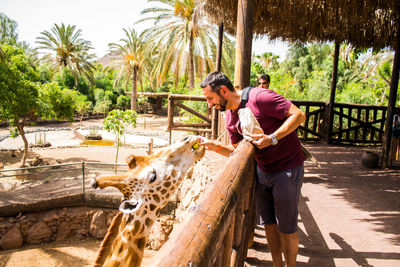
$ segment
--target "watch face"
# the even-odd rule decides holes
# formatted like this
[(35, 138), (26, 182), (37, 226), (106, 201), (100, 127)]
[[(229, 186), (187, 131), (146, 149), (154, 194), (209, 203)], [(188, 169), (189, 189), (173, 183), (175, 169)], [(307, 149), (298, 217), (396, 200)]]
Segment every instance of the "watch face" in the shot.
[(278, 141), (277, 138), (273, 135), (271, 135), (272, 140), (271, 141), (271, 145), (274, 145), (272, 146), (277, 145)]

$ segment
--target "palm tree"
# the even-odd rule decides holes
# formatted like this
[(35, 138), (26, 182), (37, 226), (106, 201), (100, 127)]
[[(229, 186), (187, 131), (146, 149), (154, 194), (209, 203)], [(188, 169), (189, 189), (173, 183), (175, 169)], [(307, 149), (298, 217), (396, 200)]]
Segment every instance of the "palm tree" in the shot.
[(43, 59), (52, 65), (53, 70), (60, 70), (63, 68), (70, 68), (77, 82), (80, 75), (82, 75), (87, 78), (89, 82), (93, 83), (94, 80), (93, 75), (94, 66), (90, 61), (94, 58), (94, 54), (89, 54), (89, 50), (92, 49), (91, 42), (81, 38), (81, 29), (76, 30), (76, 25), (69, 25), (65, 26), (62, 22), (61, 26), (54, 24), (50, 32), (48, 31), (42, 31), (36, 42), (39, 44), (38, 50), (48, 51), (48, 53), (44, 55)]
[(272, 68), (277, 68), (279, 65), (278, 58), (280, 57), (270, 52), (266, 52), (261, 55), (256, 56), (260, 64), (267, 72)]
[[(136, 23), (149, 20), (154, 20), (154, 26), (144, 31), (153, 41), (153, 51), (157, 51), (159, 55), (154, 71), (157, 76), (158, 84), (166, 79), (171, 69), (173, 69), (176, 82), (182, 73), (189, 77), (189, 89), (193, 89), (195, 75), (201, 78), (204, 72), (214, 70), (216, 49), (217, 32), (215, 28), (205, 22), (202, 18), (201, 13), (200, 2), (195, 0), (148, 0), (148, 2), (160, 2), (164, 7), (155, 7), (146, 9), (142, 11), (142, 15), (147, 14), (151, 14), (151, 16), (140, 20)], [(223, 57), (223, 67), (227, 67), (227, 62), (233, 62), (232, 57), (236, 54), (229, 50)], [(230, 50), (234, 49), (233, 42), (229, 40), (223, 44)], [(228, 67), (226, 71), (232, 71)], [(185, 66), (183, 70), (180, 67)]]
[(110, 43), (111, 52), (115, 55), (115, 59), (111, 63), (110, 67), (117, 69), (115, 80), (116, 85), (124, 83), (126, 89), (131, 81), (132, 88), (131, 105), (131, 109), (136, 111), (137, 105), (137, 82), (141, 80), (143, 75), (146, 73), (150, 66), (150, 62), (147, 41), (143, 35), (138, 35), (134, 29), (123, 29), (125, 37), (121, 39), (120, 38), (121, 44), (114, 43)]

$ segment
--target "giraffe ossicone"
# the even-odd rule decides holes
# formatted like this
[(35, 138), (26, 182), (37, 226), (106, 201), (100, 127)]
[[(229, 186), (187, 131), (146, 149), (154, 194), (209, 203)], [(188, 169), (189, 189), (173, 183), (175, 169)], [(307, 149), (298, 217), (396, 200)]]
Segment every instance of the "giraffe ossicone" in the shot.
[(181, 141), (166, 147), (162, 148), (153, 154), (146, 156), (139, 156), (131, 155), (126, 160), (129, 167), (127, 174), (100, 177), (92, 180), (91, 185), (96, 188), (104, 188), (109, 186), (113, 186), (120, 190), (124, 197), (123, 201), (119, 207), (120, 212), (115, 217), (102, 243), (96, 259), (94, 266), (140, 266), (150, 229), (163, 207), (167, 204), (169, 199), (175, 192), (193, 164), (202, 158), (205, 152), (205, 148), (198, 145), (199, 137), (195, 136), (189, 136)]

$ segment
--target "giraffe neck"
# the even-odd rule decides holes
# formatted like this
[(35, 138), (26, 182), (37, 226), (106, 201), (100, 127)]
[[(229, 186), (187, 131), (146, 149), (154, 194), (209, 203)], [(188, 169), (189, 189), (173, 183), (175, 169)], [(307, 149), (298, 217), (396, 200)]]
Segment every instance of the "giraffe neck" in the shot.
[[(123, 214), (118, 228), (118, 232), (115, 237), (102, 266), (130, 266), (139, 267), (142, 261), (144, 251), (145, 247), (151, 227), (155, 220), (149, 217), (142, 217), (131, 214)], [(106, 242), (106, 238), (103, 242)]]

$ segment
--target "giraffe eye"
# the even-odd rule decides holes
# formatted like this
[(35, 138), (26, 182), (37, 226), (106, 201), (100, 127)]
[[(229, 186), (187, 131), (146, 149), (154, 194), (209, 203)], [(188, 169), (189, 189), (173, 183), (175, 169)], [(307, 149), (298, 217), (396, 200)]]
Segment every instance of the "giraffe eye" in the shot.
[(157, 178), (157, 175), (155, 170), (153, 170), (149, 175), (148, 179), (149, 177), (149, 183), (153, 183)]

